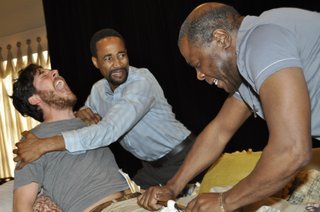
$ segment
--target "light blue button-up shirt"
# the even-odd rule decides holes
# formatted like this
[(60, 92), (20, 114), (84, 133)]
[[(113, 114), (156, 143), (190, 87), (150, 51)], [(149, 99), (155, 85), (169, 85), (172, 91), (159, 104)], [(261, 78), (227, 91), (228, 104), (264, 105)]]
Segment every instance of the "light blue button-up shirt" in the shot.
[(155, 78), (148, 69), (142, 68), (137, 68), (130, 66), (129, 73), (127, 81), (116, 88), (113, 93), (106, 79), (102, 79), (94, 84), (85, 105), (104, 118), (98, 124), (89, 126), (81, 129), (62, 133), (65, 141), (66, 149), (71, 152), (87, 150), (109, 145), (119, 139), (122, 146), (138, 158), (147, 161), (153, 161), (165, 155), (174, 147), (182, 141), (191, 133), (183, 124), (176, 120), (175, 115), (172, 111), (172, 107), (169, 105), (159, 84)]

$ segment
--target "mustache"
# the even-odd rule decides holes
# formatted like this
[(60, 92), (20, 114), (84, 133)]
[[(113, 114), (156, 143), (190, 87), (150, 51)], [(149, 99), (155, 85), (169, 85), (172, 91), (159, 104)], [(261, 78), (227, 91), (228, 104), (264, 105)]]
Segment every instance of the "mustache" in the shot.
[(128, 71), (128, 68), (124, 67), (119, 67), (121, 68), (116, 68), (111, 70), (110, 73), (118, 71)]

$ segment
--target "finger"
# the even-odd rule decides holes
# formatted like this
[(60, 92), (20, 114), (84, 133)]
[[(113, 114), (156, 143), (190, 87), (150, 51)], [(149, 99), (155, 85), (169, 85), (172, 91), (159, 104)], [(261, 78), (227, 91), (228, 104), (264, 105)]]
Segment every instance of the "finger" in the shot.
[[(28, 139), (36, 139), (37, 138), (34, 134), (29, 131), (26, 131), (22, 132), (22, 135)], [(17, 142), (20, 143), (22, 142)]]
[(22, 159), (18, 156), (17, 156), (13, 158), (14, 162), (18, 162)]
[(16, 149), (17, 153), (15, 154), (19, 154), (19, 149), (20, 151), (25, 144), (25, 142), (23, 141), (19, 141), (21, 142), (18, 142), (14, 145), (18, 148)]
[(96, 124), (97, 123), (101, 120), (101, 116), (99, 114), (95, 114), (94, 116), (94, 120)]
[(21, 134), (21, 135), (26, 137), (30, 132), (28, 131), (23, 131)]
[(93, 124), (97, 124), (96, 123), (94, 120), (82, 119), (88, 126)]
[(141, 206), (149, 210), (157, 210), (161, 208), (161, 206), (157, 205), (157, 200), (155, 198), (155, 192), (153, 187), (152, 186), (151, 188), (146, 191), (145, 191), (143, 195), (141, 195), (140, 202)]
[(173, 198), (171, 194), (172, 193), (166, 192), (160, 192), (162, 193), (157, 193), (156, 198), (158, 201), (167, 201)]
[(92, 111), (87, 109), (83, 109), (78, 112), (78, 117), (84, 121), (88, 124), (95, 124), (96, 122), (95, 118), (96, 119), (94, 112), (93, 114)]
[(20, 162), (16, 168), (18, 169), (18, 170), (23, 168), (23, 167), (29, 163), (22, 161), (21, 160), (21, 164)]
[(88, 119), (95, 120), (96, 118), (96, 114), (95, 114), (90, 111), (90, 112), (86, 114), (86, 118)]
[(144, 200), (143, 195), (141, 195), (137, 197), (137, 204), (141, 207), (146, 208), (144, 204)]
[(139, 196), (138, 198), (139, 202), (138, 200), (140, 206), (144, 207), (145, 208), (150, 209), (146, 207), (148, 207), (147, 197), (148, 195), (148, 191), (150, 190), (148, 190), (146, 191)]
[(194, 208), (196, 201), (197, 198), (195, 198), (189, 202), (186, 208), (186, 212), (192, 211), (193, 207)]
[(83, 110), (80, 110), (75, 113), (77, 118), (78, 116), (81, 120), (82, 119), (86, 116), (84, 115), (85, 113), (85, 109), (81, 109)]
[(148, 200), (147, 198), (149, 208), (151, 208), (153, 210), (159, 210), (162, 206), (166, 206), (166, 202), (168, 201), (164, 200), (166, 201), (159, 201), (158, 197), (159, 193), (159, 192), (163, 192), (160, 190), (160, 191), (156, 189), (149, 195), (148, 196)]
[(80, 111), (86, 116), (90, 116), (88, 117), (93, 116), (93, 114), (94, 114), (90, 108), (86, 108)]
[(18, 149), (13, 149), (12, 153), (13, 151), (13, 154), (18, 154)]

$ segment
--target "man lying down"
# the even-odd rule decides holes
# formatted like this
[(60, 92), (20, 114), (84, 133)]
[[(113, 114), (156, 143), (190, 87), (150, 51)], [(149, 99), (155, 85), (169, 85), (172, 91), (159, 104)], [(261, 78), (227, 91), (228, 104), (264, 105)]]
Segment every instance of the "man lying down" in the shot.
[[(128, 186), (125, 180), (118, 171), (118, 167), (112, 153), (108, 147), (104, 147), (81, 154), (72, 155), (66, 151), (49, 152), (21, 169), (15, 171), (13, 202), (13, 211), (17, 212), (21, 211), (26, 212), (40, 207), (46, 203), (50, 202), (48, 207), (53, 207), (55, 212), (60, 210), (71, 212), (90, 211), (100, 204), (121, 197)], [(87, 126), (84, 122), (75, 117), (72, 109), (77, 99), (57, 70), (52, 70), (46, 69), (34, 64), (30, 64), (19, 72), (19, 76), (13, 85), (13, 92), (12, 97), (14, 106), (21, 114), (30, 116), (41, 122), (41, 123), (30, 131), (39, 137), (45, 137), (59, 134), (64, 130), (72, 130)], [(36, 199), (41, 189), (43, 193), (41, 198)], [(49, 201), (47, 197), (51, 198), (57, 205)]]
[[(15, 173), (13, 201), (13, 212), (40, 211), (46, 210), (55, 211), (64, 211), (73, 212), (86, 211), (95, 212), (103, 210), (108, 211), (148, 211), (138, 206), (136, 196), (140, 193), (132, 193), (126, 180), (119, 172), (119, 168), (112, 153), (108, 147), (103, 147), (80, 154), (71, 154), (66, 151), (60, 151), (50, 152), (43, 155), (38, 159), (28, 164), (21, 169), (16, 169)], [(11, 97), (15, 108), (24, 116), (30, 116), (42, 123), (31, 130), (36, 136), (45, 138), (46, 137), (59, 134), (65, 130), (72, 130), (87, 126), (83, 121), (75, 117), (72, 109), (77, 99), (57, 70), (50, 70), (34, 64), (30, 64), (19, 72), (19, 76), (13, 85), (13, 93)], [(114, 209), (118, 207), (123, 207), (120, 209)], [(167, 206), (163, 208), (168, 210)]]

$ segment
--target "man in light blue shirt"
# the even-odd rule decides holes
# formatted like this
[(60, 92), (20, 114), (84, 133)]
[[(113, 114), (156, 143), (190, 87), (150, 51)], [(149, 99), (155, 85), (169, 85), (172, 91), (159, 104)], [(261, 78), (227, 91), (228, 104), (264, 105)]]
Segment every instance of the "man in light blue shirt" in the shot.
[[(92, 56), (92, 61), (96, 68), (99, 69), (104, 78), (95, 83), (87, 100), (83, 109), (76, 114), (83, 119), (92, 120), (96, 124), (77, 130), (63, 132), (61, 136), (56, 136), (51, 138), (44, 142), (39, 141), (40, 145), (27, 153), (22, 153), (26, 148), (22, 147), (30, 142), (18, 143), (18, 157), (14, 160), (19, 160), (23, 158), (25, 163), (33, 160), (48, 151), (59, 150), (66, 149), (71, 152), (82, 152), (86, 150), (93, 149), (108, 145), (119, 140), (121, 145), (136, 157), (143, 161), (143, 168), (134, 176), (134, 181), (143, 188), (153, 185), (164, 184), (178, 169), (182, 163), (186, 154), (191, 147), (195, 138), (185, 126), (176, 119), (171, 107), (168, 103), (158, 82), (148, 69), (129, 66), (129, 61), (123, 37), (113, 29), (104, 29), (95, 33), (92, 38), (90, 44)], [(30, 141), (34, 138), (33, 135), (29, 135)], [(100, 116), (103, 117), (100, 122)]]

